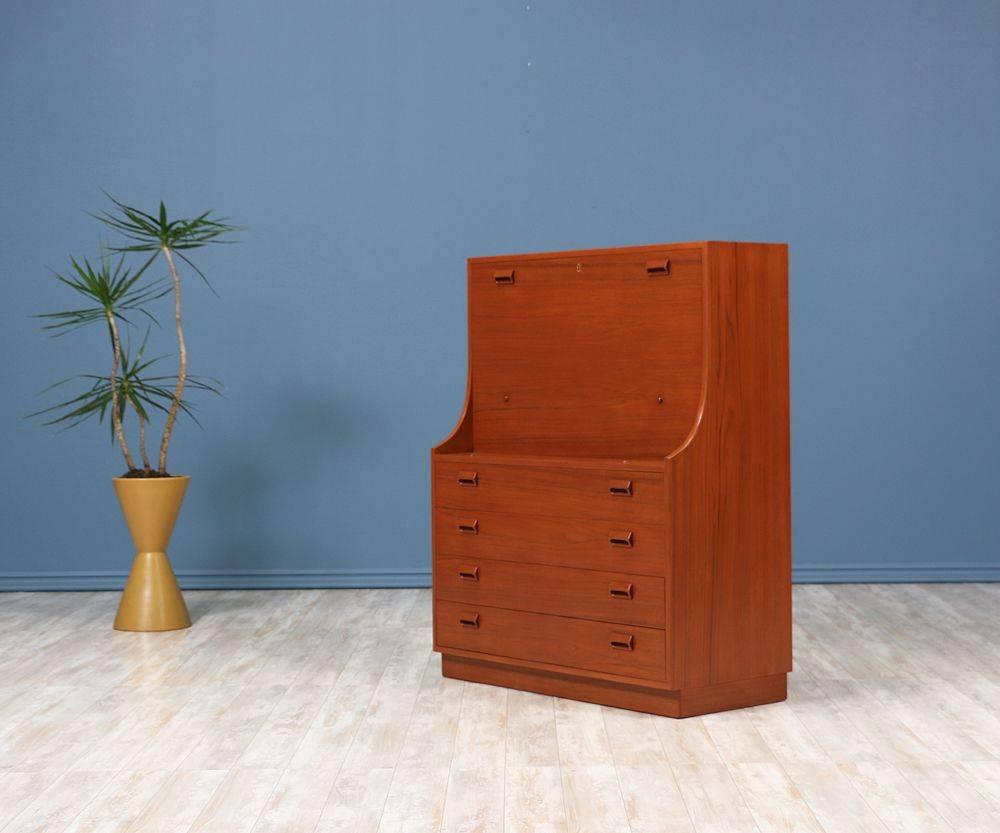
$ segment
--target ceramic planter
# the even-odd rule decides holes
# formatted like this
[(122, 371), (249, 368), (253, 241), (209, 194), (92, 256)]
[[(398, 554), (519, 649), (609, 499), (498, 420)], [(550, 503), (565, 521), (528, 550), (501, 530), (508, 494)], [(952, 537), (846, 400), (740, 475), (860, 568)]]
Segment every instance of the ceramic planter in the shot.
[(185, 476), (162, 478), (113, 478), (114, 486), (137, 552), (120, 603), (114, 625), (114, 629), (126, 631), (166, 631), (187, 628), (191, 625), (190, 616), (169, 561), (166, 551), (190, 478)]

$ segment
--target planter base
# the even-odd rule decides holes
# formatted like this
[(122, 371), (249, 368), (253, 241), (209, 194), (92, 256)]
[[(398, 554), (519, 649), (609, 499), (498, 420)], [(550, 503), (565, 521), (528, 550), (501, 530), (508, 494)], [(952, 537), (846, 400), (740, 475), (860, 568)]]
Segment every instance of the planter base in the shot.
[(166, 552), (139, 552), (136, 556), (122, 596), (114, 624), (115, 630), (130, 631), (164, 631), (188, 628), (192, 625), (189, 613), (167, 556)]

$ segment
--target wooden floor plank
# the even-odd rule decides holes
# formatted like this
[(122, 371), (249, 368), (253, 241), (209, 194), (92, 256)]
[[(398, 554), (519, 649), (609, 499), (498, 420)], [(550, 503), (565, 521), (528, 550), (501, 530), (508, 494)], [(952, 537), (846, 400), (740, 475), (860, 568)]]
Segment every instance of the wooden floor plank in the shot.
[(189, 833), (250, 833), (271, 795), (282, 773), (278, 770), (258, 769), (236, 769), (229, 772), (191, 827)]
[(67, 829), (65, 833), (125, 833), (135, 822), (163, 788), (171, 775), (167, 770), (144, 771), (121, 771), (115, 774), (102, 790), (75, 819)]
[(616, 769), (628, 820), (632, 833), (694, 833), (694, 826), (669, 764), (664, 763), (640, 764), (616, 764)]
[(827, 831), (850, 831), (854, 833), (887, 833), (888, 829), (836, 764), (831, 763), (798, 763), (787, 765), (784, 768), (798, 792), (802, 795), (814, 816)]
[(384, 768), (361, 772), (341, 772), (333, 786), (314, 833), (377, 833), (394, 772), (393, 769)]
[(724, 765), (712, 764), (685, 763), (672, 765), (673, 772), (696, 833), (760, 833), (756, 823), (728, 768)]
[(69, 771), (40, 793), (17, 814), (3, 829), (4, 833), (57, 833), (66, 829), (72, 822), (102, 790), (114, 775), (109, 772), (83, 772)]
[(470, 830), (479, 833), (501, 833), (504, 822), (504, 809), (508, 692), (503, 688), (466, 683), (464, 687), (442, 821), (442, 833), (463, 833)]
[(1000, 828), (1000, 807), (995, 806), (979, 792), (967, 778), (953, 766), (945, 764), (922, 767), (912, 767), (903, 771), (904, 775), (926, 802), (958, 833), (996, 833)]
[(897, 767), (887, 763), (862, 762), (854, 764), (840, 764), (839, 768), (848, 778), (857, 791), (888, 828), (895, 833), (951, 833), (952, 828), (920, 794)]
[(504, 833), (568, 833), (560, 770), (558, 766), (511, 765), (506, 768)]
[(450, 771), (448, 766), (433, 767), (395, 768), (377, 833), (439, 833), (442, 824)]
[(126, 829), (126, 833), (175, 833), (189, 830), (228, 774), (222, 771), (177, 771), (170, 775), (166, 782), (132, 824)]
[(572, 764), (561, 767), (563, 791), (568, 833), (605, 833), (609, 831), (630, 831), (628, 818), (615, 767), (610, 764)]
[(270, 794), (252, 829), (252, 833), (288, 833), (301, 830), (313, 831), (319, 822), (334, 785), (335, 775), (331, 770), (299, 771), (286, 769)]
[(761, 833), (823, 833), (823, 829), (799, 791), (779, 763), (739, 763), (730, 767), (734, 779)]
[(508, 766), (542, 768), (559, 766), (559, 760), (554, 703), (553, 698), (533, 693), (510, 690), (507, 699), (507, 743), (506, 758)]

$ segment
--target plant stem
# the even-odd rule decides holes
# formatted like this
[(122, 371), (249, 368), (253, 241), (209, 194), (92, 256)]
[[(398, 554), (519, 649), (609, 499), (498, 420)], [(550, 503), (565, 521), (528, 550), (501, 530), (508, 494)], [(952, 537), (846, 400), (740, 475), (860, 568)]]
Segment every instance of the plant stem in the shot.
[(182, 323), (181, 310), (181, 292), (179, 276), (170, 247), (165, 244), (162, 249), (168, 263), (173, 283), (175, 306), (175, 320), (178, 343), (179, 361), (177, 380), (172, 402), (167, 416), (161, 442), (158, 467), (160, 474), (166, 475), (166, 465), (167, 453), (173, 429), (180, 406), (187, 373), (187, 355)]
[(118, 376), (121, 359), (121, 345), (116, 321), (113, 313), (106, 312), (112, 343), (114, 357), (110, 380), (112, 405), (112, 412), (111, 416), (113, 429), (129, 470), (135, 469), (136, 467), (127, 444), (122, 424), (121, 415), (119, 411)]
[(151, 471), (151, 464), (148, 457), (146, 442), (146, 421), (140, 413), (136, 411), (139, 427), (139, 448), (144, 470), (147, 472)]

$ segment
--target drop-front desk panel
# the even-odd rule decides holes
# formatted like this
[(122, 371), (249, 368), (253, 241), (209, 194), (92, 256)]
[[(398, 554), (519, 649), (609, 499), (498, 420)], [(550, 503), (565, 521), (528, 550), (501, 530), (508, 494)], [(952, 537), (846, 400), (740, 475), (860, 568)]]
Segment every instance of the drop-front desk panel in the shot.
[(476, 258), (468, 263), (469, 373), (465, 407), (454, 433), (432, 451), (434, 638), (447, 676), (679, 717), (782, 700), (791, 663), (790, 512), (787, 285), (787, 246), (780, 244), (701, 242), (600, 250)]

